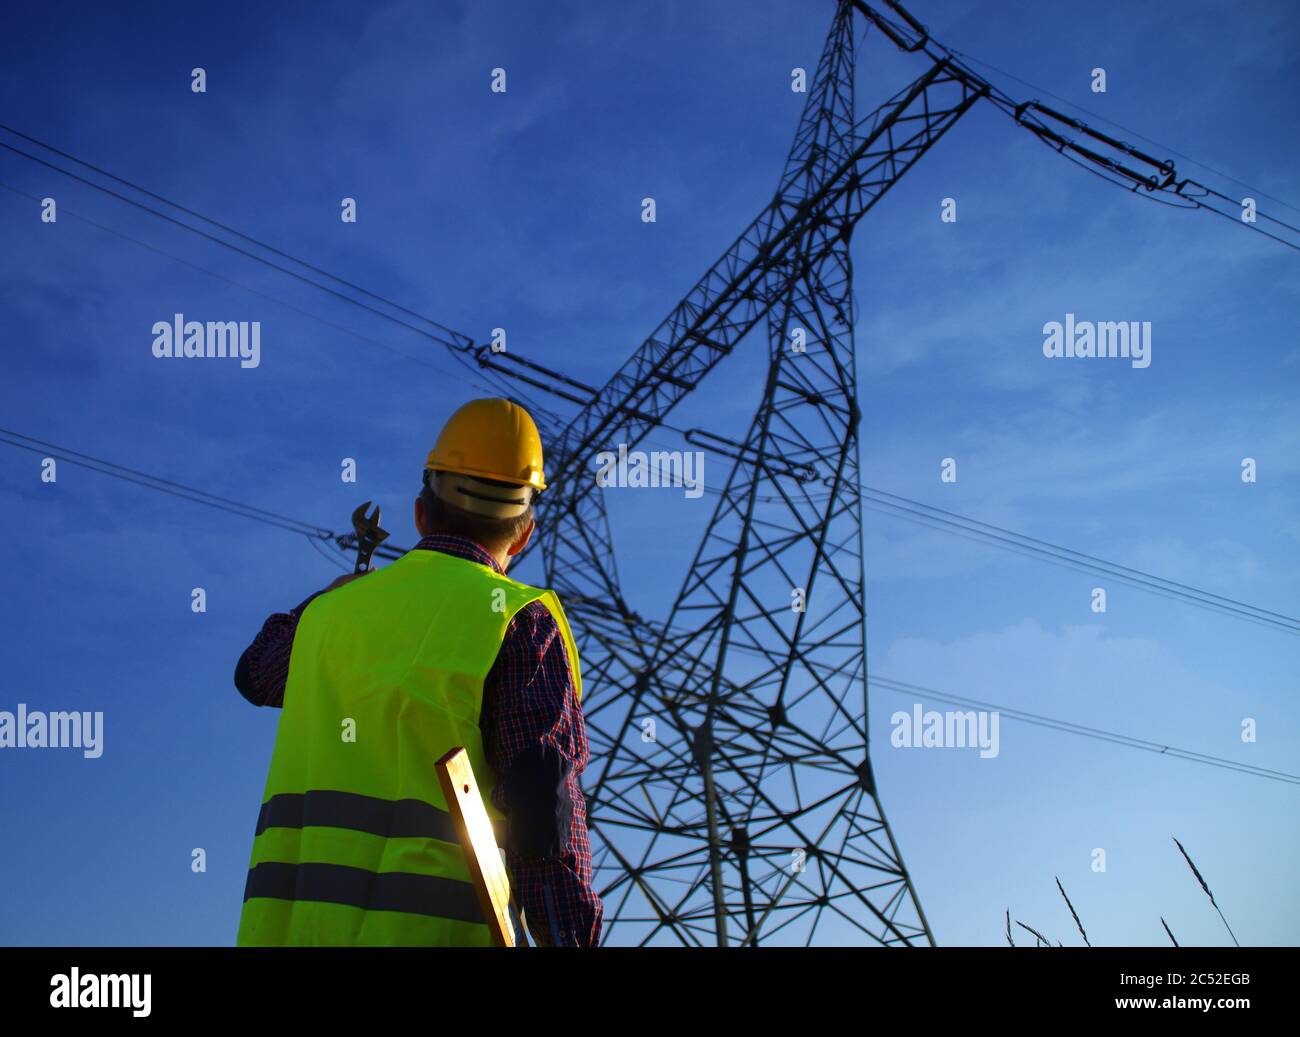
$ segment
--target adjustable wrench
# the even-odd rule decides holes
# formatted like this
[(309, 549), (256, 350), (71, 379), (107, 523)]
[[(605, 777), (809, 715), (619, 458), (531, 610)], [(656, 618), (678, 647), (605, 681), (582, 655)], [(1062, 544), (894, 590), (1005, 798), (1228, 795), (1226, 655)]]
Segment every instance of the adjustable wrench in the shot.
[(372, 503), (368, 501), (357, 508), (352, 515), (353, 528), (357, 539), (357, 559), (353, 574), (361, 574), (369, 571), (371, 558), (375, 549), (390, 535), (380, 527), (381, 510), (379, 506), (375, 507), (372, 515), (367, 516), (366, 512)]

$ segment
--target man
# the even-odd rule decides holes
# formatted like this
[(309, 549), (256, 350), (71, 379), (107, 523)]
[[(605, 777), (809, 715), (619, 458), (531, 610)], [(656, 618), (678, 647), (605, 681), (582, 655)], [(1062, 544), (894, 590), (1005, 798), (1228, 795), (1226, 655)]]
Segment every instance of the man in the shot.
[(240, 945), (332, 944), (488, 945), (490, 938), (435, 771), (435, 761), (456, 745), (466, 746), (490, 816), (504, 839), (514, 892), (540, 945), (597, 945), (604, 911), (593, 889), (585, 803), (577, 783), (588, 758), (577, 649), (556, 595), (509, 579), (504, 572), (534, 534), (532, 499), (545, 485), (540, 437), (528, 412), (503, 398), (468, 402), (450, 418), (428, 457), (414, 515), (422, 540), (398, 561), (360, 577), (343, 576), (289, 613), (272, 615), (238, 662), (234, 683), (249, 702), (283, 708), (252, 852), (238, 939)]

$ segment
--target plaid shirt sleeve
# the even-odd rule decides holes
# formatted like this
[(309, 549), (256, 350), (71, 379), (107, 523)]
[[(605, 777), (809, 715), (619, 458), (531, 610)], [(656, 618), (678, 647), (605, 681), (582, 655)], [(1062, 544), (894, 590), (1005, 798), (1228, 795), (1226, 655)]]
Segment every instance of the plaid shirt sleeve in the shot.
[(306, 606), (319, 594), (313, 594), (290, 612), (272, 614), (240, 658), (235, 673), (234, 681), (238, 690), (251, 703), (258, 706), (282, 707), (294, 635), (300, 617)]
[[(559, 857), (530, 859), (508, 849), (507, 858), (516, 894), (526, 914), (528, 927), (541, 944), (556, 946), (597, 946), (601, 933), (604, 907), (592, 887), (592, 862), (585, 803), (578, 780), (590, 757), (584, 719), (575, 690), (566, 649), (554, 618), (541, 602), (534, 602), (522, 609), (512, 620), (495, 663), (485, 682), (483, 729), (488, 760), (501, 778), (509, 774), (513, 761), (524, 751), (541, 745), (557, 752), (568, 766), (564, 785), (572, 808), (566, 832), (562, 833)], [(498, 809), (506, 810), (505, 781), (497, 781), (492, 798)], [(559, 931), (550, 933), (552, 911)]]

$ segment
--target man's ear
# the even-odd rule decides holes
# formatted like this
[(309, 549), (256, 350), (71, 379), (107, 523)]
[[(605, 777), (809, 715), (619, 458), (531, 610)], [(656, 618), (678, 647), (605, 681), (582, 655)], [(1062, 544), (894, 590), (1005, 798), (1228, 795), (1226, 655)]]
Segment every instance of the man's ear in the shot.
[(414, 520), (417, 531), (421, 537), (426, 535), (424, 531), (427, 517), (426, 514), (425, 502), (422, 496), (416, 496), (414, 503)]
[(536, 527), (535, 520), (530, 520), (529, 526), (525, 530), (507, 550), (507, 555), (512, 558), (523, 551), (530, 541), (532, 535)]

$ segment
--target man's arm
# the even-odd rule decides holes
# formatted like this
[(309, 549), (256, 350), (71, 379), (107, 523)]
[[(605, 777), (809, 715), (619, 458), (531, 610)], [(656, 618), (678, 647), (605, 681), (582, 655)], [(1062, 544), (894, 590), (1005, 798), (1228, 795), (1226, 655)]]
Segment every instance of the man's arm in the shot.
[(489, 763), (499, 777), (491, 798), (508, 817), (506, 851), (517, 897), (527, 915), (529, 928), (541, 944), (567, 946), (595, 946), (599, 942), (604, 908), (592, 887), (592, 866), (585, 805), (578, 780), (589, 759), (584, 717), (576, 695), (565, 645), (552, 615), (537, 601), (521, 610), (512, 621), (485, 686), (482, 728)]
[(258, 706), (282, 707), (294, 635), (303, 610), (318, 596), (357, 578), (357, 574), (346, 574), (334, 580), (329, 586), (313, 594), (288, 613), (275, 613), (266, 620), (258, 634), (239, 658), (233, 681), (241, 694), (251, 703)]

